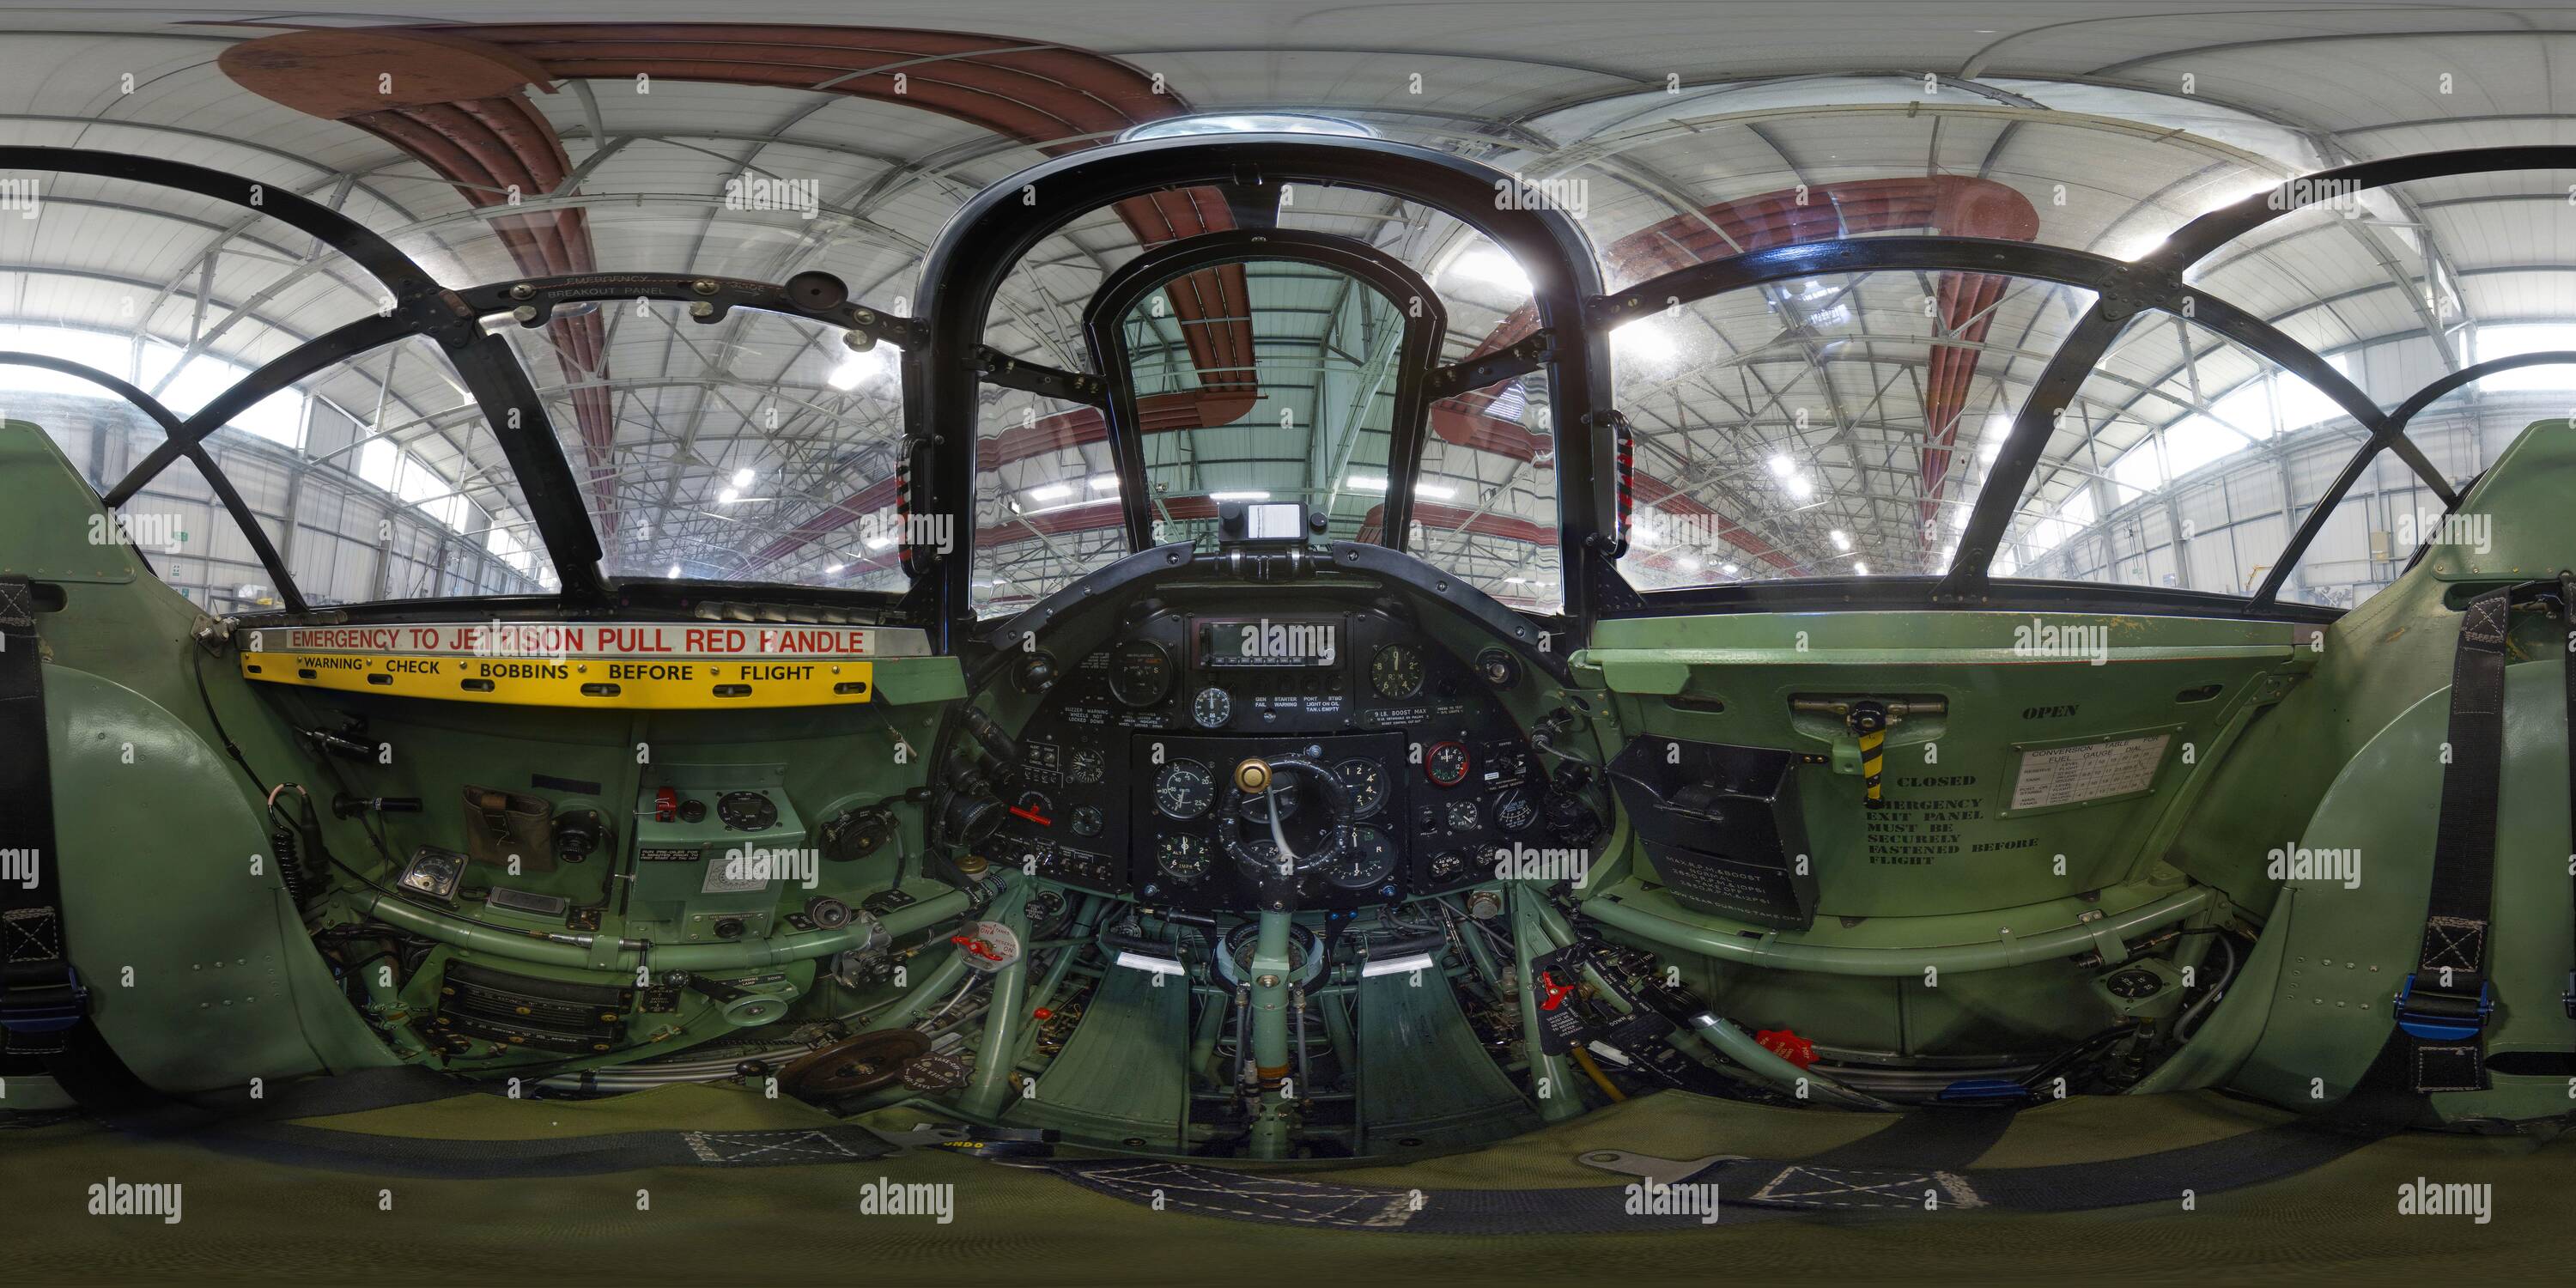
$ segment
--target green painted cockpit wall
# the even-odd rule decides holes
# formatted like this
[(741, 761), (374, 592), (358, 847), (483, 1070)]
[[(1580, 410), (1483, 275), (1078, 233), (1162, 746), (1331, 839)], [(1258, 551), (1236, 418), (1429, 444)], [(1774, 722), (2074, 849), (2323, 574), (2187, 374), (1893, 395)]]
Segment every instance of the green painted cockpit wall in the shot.
[[(300, 783), (315, 800), (330, 854), (369, 880), (388, 884), (393, 873), (360, 823), (332, 817), (334, 794), (421, 798), (421, 814), (383, 814), (385, 849), (398, 862), (422, 844), (466, 849), (463, 784), (494, 787), (601, 810), (613, 829), (609, 847), (585, 864), (501, 878), (509, 885), (593, 904), (632, 835), (637, 788), (661, 766), (777, 766), (783, 788), (809, 828), (847, 807), (875, 804), (920, 785), (938, 712), (963, 689), (955, 658), (879, 659), (874, 677), (881, 702), (801, 711), (612, 713), (449, 703), (248, 683), (230, 653), (205, 650), (193, 635), (208, 619), (158, 579), (132, 546), (93, 540), (105, 518), (97, 497), (40, 427), (9, 421), (0, 434), (0, 569), (63, 588), (64, 608), (40, 617), (65, 908), (74, 963), (91, 985), (99, 1030), (140, 1077), (165, 1090), (212, 1090), (416, 1058), (421, 1050), (397, 1024), (390, 1049), (348, 1001), (304, 929), (279, 877), (259, 788), (222, 750), (228, 735), (263, 785)], [(822, 865), (815, 889), (785, 886), (782, 913), (821, 893), (856, 903), (893, 879), (896, 846), (854, 863)], [(428, 1015), (449, 948), (440, 947), (399, 991), (373, 990), (380, 1017)], [(322, 757), (296, 730), (342, 731), (357, 716), (383, 763)], [(655, 1053), (729, 1031), (705, 999), (689, 996)], [(919, 806), (895, 801), (916, 894), (945, 889), (921, 875)], [(515, 973), (600, 983), (614, 975), (502, 960), (484, 962)], [(472, 916), (537, 934), (565, 925), (474, 906)], [(598, 793), (533, 788), (534, 775), (598, 783)], [(812, 984), (810, 962), (786, 971), (800, 992)], [(482, 887), (496, 874), (477, 864), (466, 884)], [(612, 911), (600, 930), (612, 943), (622, 929)], [(354, 877), (332, 874), (341, 892), (363, 889)]]
[(296, 758), (278, 726), (257, 719), (227, 658), (201, 657), (192, 632), (206, 620), (189, 601), (157, 580), (139, 552), (114, 538), (98, 498), (39, 426), (10, 420), (0, 433), (0, 570), (62, 588), (63, 607), (40, 616), (61, 893), (72, 960), (88, 984), (97, 1028), (138, 1076), (166, 1089), (247, 1091), (253, 1081), (386, 1064), (392, 1059), (340, 997), (327, 966), (302, 932), (272, 860), (259, 797), (222, 751), (191, 672), (199, 663), (235, 742), (252, 766), (283, 768)]
[[(2293, 1107), (2327, 1110), (2343, 1099), (2380, 1049), (2391, 1025), (2388, 1004), (2421, 948), (2452, 671), (2463, 607), (2480, 593), (2576, 566), (2576, 541), (2563, 521), (2568, 497), (2576, 492), (2576, 422), (2549, 419), (2527, 427), (2467, 493), (2414, 568), (2328, 629), (2312, 678), (2246, 739), (2245, 754), (2267, 772), (2226, 776), (2176, 840), (2175, 860), (2245, 903), (2268, 907), (2271, 889), (2296, 890), (2297, 914), (2282, 933), (2281, 969), (2259, 1037), (2235, 1084)], [(2570, 833), (2560, 627), (2542, 607), (2515, 613), (2509, 646), (2490, 967), (2499, 1007), (2486, 1044), (2490, 1057), (2576, 1049), (2576, 1025), (2557, 1000), (2575, 963), (2568, 926)], [(2563, 1074), (2497, 1073), (2492, 1092), (2433, 1096), (2437, 1116), (2518, 1118), (2565, 1112), (2569, 1084)], [(2270, 873), (2274, 851), (2359, 851), (2357, 880), (2280, 880)], [(2268, 826), (2287, 808), (2303, 819), (2288, 829)]]
[[(2015, 909), (2143, 880), (2160, 850), (2148, 842), (2180, 821), (2179, 807), (2205, 789), (2243, 726), (2294, 687), (2314, 658), (2298, 641), (2317, 628), (2233, 620), (2064, 614), (1855, 612), (1650, 618), (1604, 622), (1576, 665), (1610, 691), (1629, 735), (1787, 749), (1825, 758), (1798, 771), (1804, 822), (1815, 855), (1819, 918), (1909, 918)], [(2149, 794), (2016, 811), (2011, 808), (2022, 751), (2167, 732), (2171, 735)], [(1852, 756), (1834, 757), (1852, 737), (1833, 716), (1793, 710), (1800, 698), (1941, 700), (1943, 714), (1906, 716), (1888, 731), (1882, 807), (1868, 810)]]
[[(1576, 664), (1578, 676), (1609, 690), (1621, 729), (1639, 740), (1675, 739), (1796, 750), (1814, 758), (1796, 772), (1817, 883), (1817, 921), (1806, 931), (1770, 931), (1679, 908), (1661, 891), (1651, 858), (1631, 853), (1635, 867), (1588, 892), (1655, 915), (1792, 949), (1933, 949), (2009, 942), (2143, 907), (2186, 889), (2185, 874), (2157, 860), (2246, 730), (2297, 686), (2314, 661), (2312, 626), (2224, 619), (1976, 612), (1823, 612), (1630, 619), (1603, 622)], [(1840, 1052), (2034, 1054), (2109, 1026), (2117, 1015), (2087, 984), (2091, 973), (2063, 957), (1925, 978), (1920, 967), (1863, 975), (1771, 970), (1686, 951), (1669, 956), (1691, 986), (1749, 1027), (1789, 1027)], [(2013, 811), (2021, 751), (2150, 734), (2171, 734), (2149, 791), (2120, 798)], [(1799, 698), (1941, 701), (1941, 714), (1907, 716), (1889, 730), (1880, 809), (1866, 808), (1852, 736), (1834, 716), (1792, 708)], [(2196, 912), (2193, 924), (2209, 924), (2222, 910)]]
[[(644, 904), (621, 897), (617, 876), (634, 852), (639, 794), (669, 784), (702, 799), (735, 787), (777, 786), (805, 832), (792, 846), (814, 849), (814, 830), (843, 810), (885, 805), (901, 823), (901, 841), (853, 863), (821, 863), (811, 889), (792, 880), (782, 884), (770, 925), (814, 896), (836, 897), (853, 906), (892, 884), (901, 861), (908, 891), (925, 898), (947, 887), (923, 875), (920, 806), (903, 798), (921, 783), (942, 702), (878, 703), (791, 710), (601, 712), (475, 704), (253, 685), (251, 698), (295, 727), (339, 730), (351, 716), (366, 720), (363, 742), (382, 749), (380, 761), (302, 759), (293, 770), (322, 800), (343, 789), (359, 797), (418, 797), (422, 811), (379, 815), (384, 854), (357, 822), (325, 819), (332, 854), (373, 882), (390, 886), (401, 862), (423, 845), (466, 851), (472, 819), (462, 796), (467, 787), (506, 791), (547, 801), (557, 813), (594, 808), (607, 820), (611, 834), (599, 853), (579, 864), (529, 863), (516, 875), (486, 863), (468, 865), (460, 907), (477, 920), (533, 933), (564, 932), (565, 919), (490, 908), (475, 896), (494, 885), (563, 898), (577, 908), (606, 904), (597, 935), (670, 944), (676, 927), (645, 920)], [(711, 1000), (689, 993), (676, 1014), (633, 1017), (629, 1036), (661, 1055), (730, 1031)], [(954, 695), (959, 686), (954, 658), (916, 658), (877, 661), (879, 692)], [(430, 1013), (448, 949), (441, 949), (395, 996), (378, 998), (381, 1007), (416, 1017)], [(618, 981), (601, 960), (586, 968), (504, 960), (481, 954), (482, 963), (508, 972), (594, 984)], [(853, 1002), (804, 961), (758, 973), (783, 973), (800, 998), (819, 984), (831, 1010), (849, 1010)], [(531, 1052), (499, 1061), (562, 1064), (564, 1058)]]

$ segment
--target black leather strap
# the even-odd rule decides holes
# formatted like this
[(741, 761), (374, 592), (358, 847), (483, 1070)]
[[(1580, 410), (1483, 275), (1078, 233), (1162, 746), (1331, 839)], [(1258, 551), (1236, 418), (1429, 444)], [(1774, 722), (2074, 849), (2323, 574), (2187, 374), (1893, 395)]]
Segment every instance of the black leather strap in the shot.
[(39, 638), (35, 629), (37, 602), (32, 585), (22, 577), (0, 577), (0, 861), (0, 971), (0, 1053), (17, 1058), (58, 1055), (86, 1015), (86, 996), (69, 961), (62, 918)]
[(2564, 696), (2569, 744), (2569, 792), (2571, 821), (2570, 850), (2567, 859), (2571, 890), (2570, 928), (2571, 932), (2571, 968), (2561, 1000), (2567, 1017), (2576, 1020), (2576, 572), (2562, 570), (2558, 578), (2558, 593), (2565, 632), (2565, 645), (2562, 651), (2564, 670)]
[[(2505, 666), (2513, 605), (2555, 597), (2569, 661), (2563, 694), (2571, 731), (2576, 729), (2576, 575), (2564, 573), (2552, 581), (2525, 583), (2485, 594), (2470, 604), (2463, 618), (2455, 655), (2446, 740), (2450, 756), (2444, 768), (2425, 923), (2416, 964), (2399, 995), (2393, 1031), (2356, 1093), (2354, 1108), (2394, 1114), (2411, 1111), (2429, 1093), (2487, 1090), (2490, 1084), (2483, 1053), (2484, 1030), (2495, 1001), (2488, 974), (2503, 746)], [(2570, 825), (2576, 828), (2576, 767), (2570, 768)]]

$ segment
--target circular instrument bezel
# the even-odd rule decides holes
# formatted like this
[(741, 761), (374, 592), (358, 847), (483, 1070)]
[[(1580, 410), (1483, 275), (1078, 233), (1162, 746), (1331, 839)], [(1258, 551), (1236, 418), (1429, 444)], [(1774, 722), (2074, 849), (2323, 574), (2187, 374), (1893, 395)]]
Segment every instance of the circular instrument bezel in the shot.
[[(1221, 686), (1210, 685), (1200, 690), (1192, 699), (1191, 710), (1192, 719), (1199, 727), (1212, 730), (1221, 728), (1230, 722), (1233, 712), (1232, 694)], [(1217, 715), (1212, 721), (1208, 715), (1212, 700), (1216, 705)]]
[[(1124, 706), (1140, 709), (1158, 705), (1169, 696), (1177, 680), (1178, 668), (1169, 650), (1159, 642), (1147, 639), (1131, 639), (1122, 641), (1110, 650), (1108, 662), (1108, 680), (1111, 696)], [(1125, 666), (1129, 660), (1149, 653), (1159, 670), (1150, 695), (1130, 691)]]
[[(1156, 777), (1153, 787), (1156, 811), (1166, 817), (1181, 821), (1189, 821), (1204, 817), (1215, 802), (1216, 789), (1213, 771), (1206, 763), (1191, 758), (1180, 758), (1167, 763)], [(1177, 774), (1193, 773), (1197, 774), (1198, 782), (1195, 807), (1185, 813), (1175, 813), (1165, 801), (1164, 794)]]
[(1392, 839), (1376, 827), (1361, 826), (1354, 828), (1356, 841), (1326, 873), (1328, 883), (1344, 890), (1366, 890), (1382, 886), (1391, 881), (1403, 858)]
[(779, 815), (776, 803), (765, 793), (747, 790), (724, 792), (716, 802), (716, 814), (725, 828), (736, 831), (757, 831), (776, 825)]
[[(1409, 700), (1421, 695), (1427, 676), (1428, 664), (1424, 649), (1412, 643), (1400, 642), (1382, 646), (1373, 654), (1369, 669), (1371, 689), (1382, 698), (1398, 701)], [(1394, 674), (1399, 678), (1395, 687), (1390, 689), (1387, 674), (1382, 670), (1392, 658), (1399, 668)]]
[[(1472, 758), (1465, 743), (1455, 740), (1446, 740), (1432, 745), (1423, 752), (1423, 769), (1428, 781), (1441, 788), (1454, 788), (1465, 782), (1472, 772)], [(1454, 748), (1457, 760), (1457, 768), (1454, 777), (1443, 778), (1438, 768), (1441, 753)]]
[[(1389, 789), (1388, 775), (1378, 762), (1365, 756), (1350, 756), (1337, 761), (1333, 766), (1334, 775), (1341, 780), (1352, 795), (1354, 819), (1364, 819), (1373, 816), (1384, 806)], [(1371, 775), (1365, 787), (1346, 772), (1356, 766)]]

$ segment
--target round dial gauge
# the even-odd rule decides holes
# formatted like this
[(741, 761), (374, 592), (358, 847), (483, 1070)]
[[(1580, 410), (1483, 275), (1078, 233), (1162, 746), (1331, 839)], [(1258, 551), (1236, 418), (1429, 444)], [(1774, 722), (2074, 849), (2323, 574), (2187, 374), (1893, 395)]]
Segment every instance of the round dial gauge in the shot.
[(1364, 818), (1375, 814), (1384, 804), (1387, 785), (1385, 772), (1376, 762), (1359, 756), (1339, 761), (1334, 767), (1334, 774), (1348, 790), (1352, 802), (1354, 818)]
[(1070, 817), (1071, 827), (1076, 835), (1084, 837), (1098, 837), (1105, 828), (1105, 816), (1102, 810), (1095, 806), (1086, 805), (1075, 808)]
[(1192, 708), (1193, 719), (1201, 728), (1215, 729), (1224, 726), (1231, 718), (1233, 707), (1231, 695), (1221, 687), (1209, 686), (1198, 693), (1193, 701)]
[(1075, 751), (1070, 764), (1070, 775), (1073, 781), (1081, 783), (1098, 783), (1105, 777), (1105, 758), (1102, 752), (1096, 749), (1085, 748)]
[(1372, 660), (1370, 674), (1372, 687), (1382, 697), (1401, 700), (1417, 696), (1422, 690), (1426, 667), (1424, 655), (1420, 648), (1407, 644), (1394, 644), (1379, 649)]
[(1499, 646), (1490, 646), (1479, 652), (1475, 660), (1475, 668), (1482, 679), (1494, 689), (1510, 689), (1518, 684), (1522, 673), (1520, 662), (1510, 651)]
[(717, 814), (724, 826), (730, 830), (755, 831), (769, 827), (776, 823), (778, 815), (775, 803), (762, 793), (751, 791), (736, 791), (723, 794), (717, 801)]
[(1212, 849), (1205, 838), (1193, 834), (1174, 833), (1163, 836), (1157, 844), (1157, 867), (1164, 875), (1184, 883), (1194, 882), (1205, 874)]
[(1194, 819), (1206, 813), (1213, 803), (1214, 785), (1210, 770), (1204, 763), (1181, 758), (1166, 765), (1156, 779), (1155, 797), (1158, 810), (1169, 817), (1183, 820)]
[(1009, 810), (1010, 814), (1038, 827), (1052, 827), (1054, 808), (1050, 798), (1040, 792), (1029, 791), (1021, 794)]
[(1440, 853), (1430, 863), (1429, 874), (1435, 880), (1445, 882), (1464, 875), (1469, 869), (1473, 861), (1465, 851), (1453, 850)]
[(1479, 825), (1480, 813), (1476, 800), (1471, 799), (1451, 800), (1445, 805), (1444, 820), (1445, 826), (1452, 831), (1471, 831)]
[(1327, 874), (1328, 881), (1334, 886), (1345, 889), (1364, 889), (1379, 886), (1390, 880), (1398, 862), (1399, 854), (1393, 842), (1377, 829), (1369, 827), (1356, 828), (1358, 845), (1334, 864)]
[(1533, 794), (1527, 788), (1515, 786), (1507, 789), (1496, 798), (1494, 804), (1494, 820), (1497, 826), (1508, 832), (1521, 832), (1536, 822), (1539, 814), (1539, 806)]
[(1455, 740), (1435, 744), (1424, 753), (1423, 762), (1426, 775), (1431, 782), (1444, 788), (1457, 786), (1466, 779), (1470, 766), (1469, 754), (1464, 744)]
[(1158, 704), (1170, 693), (1174, 677), (1174, 667), (1170, 654), (1161, 644), (1148, 640), (1127, 640), (1112, 648), (1109, 659), (1109, 682), (1112, 696), (1130, 708), (1143, 708)]

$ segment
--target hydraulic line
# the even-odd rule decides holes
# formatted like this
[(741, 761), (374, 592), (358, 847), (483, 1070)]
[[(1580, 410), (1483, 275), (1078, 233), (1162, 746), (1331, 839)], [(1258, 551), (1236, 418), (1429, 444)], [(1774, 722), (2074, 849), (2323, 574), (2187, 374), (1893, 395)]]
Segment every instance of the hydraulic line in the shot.
[[(1719, 1052), (1775, 1087), (1803, 1100), (1821, 1093), (1825, 1099), (1854, 1108), (1893, 1111), (1897, 1106), (1850, 1088), (1827, 1075), (1803, 1069), (1756, 1042), (1736, 1026), (1705, 1009), (1690, 1018), (1692, 1029)], [(1539, 899), (1537, 913), (1540, 926), (1558, 947), (1569, 947), (1576, 941), (1572, 928), (1551, 904)], [(1587, 964), (1584, 968), (1586, 980), (1614, 1006), (1623, 1010), (1617, 990), (1610, 988), (1595, 968)]]
[(1614, 1103), (1624, 1102), (1628, 1098), (1606, 1075), (1590, 1052), (1578, 1045), (1570, 1050), (1570, 1054), (1577, 1065), (1596, 1086)]
[(1897, 1107), (1877, 1098), (1852, 1089), (1823, 1074), (1804, 1069), (1758, 1043), (1733, 1024), (1704, 1009), (1690, 1017), (1690, 1023), (1722, 1053), (1776, 1087), (1803, 1100), (1819, 1098), (1848, 1107), (1893, 1112)]
[[(1028, 953), (1024, 949), (992, 976), (992, 988), (975, 1071), (958, 1104), (961, 1113), (975, 1119), (993, 1119), (999, 1115), (1012, 1091), (1011, 1075), (1019, 1047), (1019, 1034), (1027, 1018)], [(995, 902), (988, 916), (1004, 925), (1016, 941), (1027, 938), (1028, 921), (1025, 907), (1029, 891), (1027, 884), (1016, 880)]]
[(1750, 938), (1716, 927), (1690, 924), (1607, 898), (1589, 900), (1582, 906), (1586, 916), (1657, 945), (1743, 964), (1777, 970), (1874, 977), (1920, 975), (1927, 966), (1955, 974), (1997, 969), (2097, 952), (2109, 937), (2122, 939), (2181, 921), (2205, 910), (2218, 894), (2212, 887), (2196, 886), (2122, 912), (2030, 935), (2017, 935), (1986, 942), (1914, 948), (1852, 948), (1779, 942), (1776, 936)]
[(2227, 966), (2220, 979), (2214, 984), (2177, 1019), (2174, 1029), (2175, 1041), (2187, 1041), (2197, 1030), (2197, 1023), (2224, 993), (2236, 974), (2240, 963), (2239, 954), (2227, 935), (2223, 932), (2216, 936), (2216, 942), (2227, 954)]
[[(347, 906), (361, 917), (372, 917), (413, 933), (458, 947), (524, 962), (631, 974), (644, 959), (641, 942), (620, 940), (614, 955), (594, 960), (595, 936), (575, 934), (536, 934), (492, 926), (428, 909), (379, 887), (344, 893)], [(844, 928), (770, 939), (696, 944), (652, 944), (649, 963), (654, 969), (696, 972), (738, 970), (829, 956), (863, 945), (873, 932), (867, 922), (855, 919)], [(877, 919), (888, 935), (899, 938), (968, 912), (973, 900), (968, 891), (952, 890), (887, 912)]]
[(1514, 966), (1526, 1059), (1543, 1121), (1561, 1121), (1584, 1112), (1580, 1097), (1575, 1091), (1572, 1066), (1564, 1057), (1545, 1053), (1541, 1039), (1540, 987), (1533, 963), (1547, 937), (1535, 906), (1545, 901), (1541, 892), (1524, 884), (1514, 884), (1509, 892), (1514, 930)]

